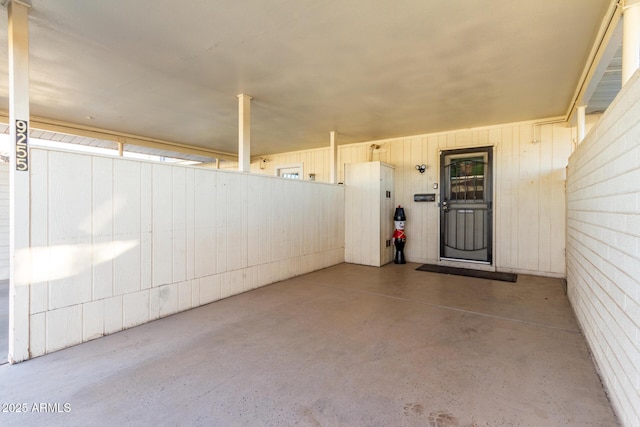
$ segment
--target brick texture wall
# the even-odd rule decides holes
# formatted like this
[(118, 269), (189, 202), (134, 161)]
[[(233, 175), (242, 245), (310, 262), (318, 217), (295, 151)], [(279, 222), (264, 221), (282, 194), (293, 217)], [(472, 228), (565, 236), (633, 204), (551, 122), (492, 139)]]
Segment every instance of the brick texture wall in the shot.
[(567, 189), (567, 276), (569, 297), (591, 349), (613, 404), (624, 426), (640, 426), (640, 72), (636, 74), (623, 89), (614, 102), (569, 159)]

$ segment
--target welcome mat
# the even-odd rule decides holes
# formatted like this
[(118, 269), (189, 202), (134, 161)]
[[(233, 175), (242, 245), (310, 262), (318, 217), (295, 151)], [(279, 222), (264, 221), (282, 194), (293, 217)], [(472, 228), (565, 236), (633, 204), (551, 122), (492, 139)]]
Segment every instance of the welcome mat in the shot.
[(492, 272), (488, 271), (476, 270), (462, 268), (443, 266), (428, 264), (424, 264), (415, 270), (445, 274), (456, 275), (502, 281), (513, 282), (517, 282), (517, 275), (512, 273)]

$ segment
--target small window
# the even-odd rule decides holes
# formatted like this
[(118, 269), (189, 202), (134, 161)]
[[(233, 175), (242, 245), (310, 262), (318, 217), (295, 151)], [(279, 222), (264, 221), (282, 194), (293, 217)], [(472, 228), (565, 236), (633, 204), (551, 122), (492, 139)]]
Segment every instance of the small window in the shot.
[(284, 165), (276, 166), (275, 171), (277, 176), (290, 179), (303, 179), (303, 164), (288, 165)]

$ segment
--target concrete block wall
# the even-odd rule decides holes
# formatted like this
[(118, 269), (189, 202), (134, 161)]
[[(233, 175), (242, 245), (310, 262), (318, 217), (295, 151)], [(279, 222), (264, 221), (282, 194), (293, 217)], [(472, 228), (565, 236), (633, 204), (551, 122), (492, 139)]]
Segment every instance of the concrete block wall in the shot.
[(265, 176), (39, 149), (32, 149), (30, 163), (32, 204), (31, 208), (30, 357), (41, 355), (271, 283), (344, 262), (344, 187), (326, 184), (303, 182)]
[(577, 317), (587, 339), (613, 404), (623, 424), (627, 426), (640, 426), (640, 74), (636, 74), (625, 86), (614, 102), (569, 159), (567, 189), (567, 270), (568, 294)]

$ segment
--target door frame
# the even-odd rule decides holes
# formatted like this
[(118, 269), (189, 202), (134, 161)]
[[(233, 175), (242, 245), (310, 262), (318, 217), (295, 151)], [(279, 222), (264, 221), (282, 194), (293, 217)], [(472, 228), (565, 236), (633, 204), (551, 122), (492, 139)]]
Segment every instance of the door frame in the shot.
[[(495, 216), (495, 172), (494, 145), (472, 147), (451, 149), (441, 149), (439, 162), (440, 172), (439, 211), (439, 264), (452, 264), (457, 265), (468, 264), (469, 267), (484, 269), (483, 267), (487, 267), (492, 271), (495, 267)], [(488, 261), (481, 261), (466, 259), (449, 258), (444, 256), (445, 227), (444, 214), (442, 207), (442, 203), (445, 198), (445, 192), (448, 187), (446, 183), (448, 178), (445, 175), (445, 156), (456, 155), (473, 154), (474, 153), (482, 153), (487, 155), (487, 164), (490, 169), (490, 175), (486, 181), (487, 190), (490, 198), (487, 204), (487, 211), (489, 216), (487, 225), (489, 236), (487, 239), (487, 257)]]

